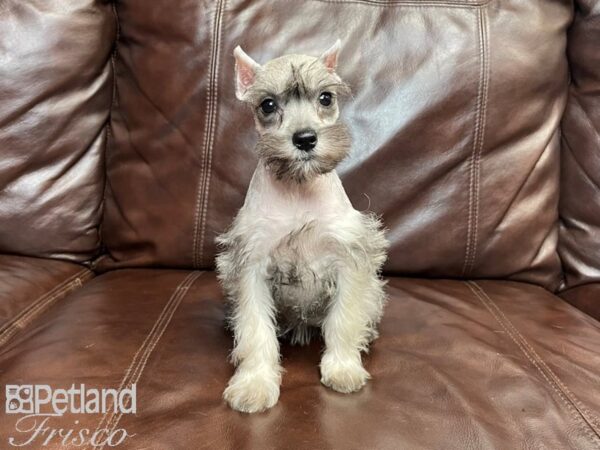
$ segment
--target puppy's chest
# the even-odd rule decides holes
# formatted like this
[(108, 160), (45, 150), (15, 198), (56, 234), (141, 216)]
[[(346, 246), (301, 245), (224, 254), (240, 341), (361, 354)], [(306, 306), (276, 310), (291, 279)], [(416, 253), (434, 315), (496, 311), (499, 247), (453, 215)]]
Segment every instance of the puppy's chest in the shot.
[(330, 301), (337, 291), (337, 265), (336, 246), (330, 235), (328, 228), (321, 223), (316, 218), (302, 224), (284, 234), (276, 240), (269, 254), (269, 263), (267, 267), (267, 277), (279, 317), (290, 326), (301, 324), (316, 326), (320, 325)]
[(273, 178), (263, 166), (259, 164), (252, 181), (242, 215), (249, 229), (261, 230), (253, 235), (253, 250), (261, 259), (266, 257), (267, 279), (280, 318), (292, 327), (299, 324), (319, 325), (325, 316), (326, 308), (337, 291), (337, 273), (339, 265), (343, 263), (342, 248), (352, 237), (349, 231), (357, 221), (357, 215), (346, 195), (337, 174), (331, 172), (317, 178), (311, 183), (300, 185), (279, 182)]

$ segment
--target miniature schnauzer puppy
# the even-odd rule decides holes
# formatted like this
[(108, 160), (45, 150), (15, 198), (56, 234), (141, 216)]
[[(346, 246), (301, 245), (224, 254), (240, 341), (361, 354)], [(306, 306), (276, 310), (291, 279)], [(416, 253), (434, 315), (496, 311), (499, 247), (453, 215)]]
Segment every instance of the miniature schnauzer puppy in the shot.
[(385, 297), (380, 271), (385, 260), (388, 245), (377, 217), (356, 211), (352, 206), (334, 169), (350, 150), (350, 140), (347, 128), (339, 122), (338, 100), (349, 93), (349, 88), (335, 72), (340, 44), (340, 40), (320, 57), (285, 55), (260, 66), (238, 46), (234, 52), (236, 63), (236, 97), (252, 108), (259, 137), (256, 149), (259, 160), (243, 205), (229, 230), (217, 238), (221, 251), (217, 258), (217, 271), (232, 310), (230, 318), (234, 336), (232, 359), (237, 368), (224, 393), (224, 398), (234, 410), (250, 413), (262, 411), (273, 406), (279, 398), (282, 369), (280, 364), (279, 337), (286, 336), (294, 343), (306, 344), (315, 331), (322, 334), (325, 346), (320, 365), (321, 383), (341, 393), (348, 393), (360, 390), (370, 376), (362, 365), (361, 354), (377, 335), (376, 327), (381, 318)]

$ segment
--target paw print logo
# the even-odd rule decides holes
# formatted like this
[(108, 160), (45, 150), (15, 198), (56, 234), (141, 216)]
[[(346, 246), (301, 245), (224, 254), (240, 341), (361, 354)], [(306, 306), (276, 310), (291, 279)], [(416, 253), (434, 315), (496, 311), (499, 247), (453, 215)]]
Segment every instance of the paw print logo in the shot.
[(33, 386), (29, 385), (6, 385), (6, 414), (30, 414), (34, 412), (34, 403), (33, 399), (34, 395), (33, 391)]

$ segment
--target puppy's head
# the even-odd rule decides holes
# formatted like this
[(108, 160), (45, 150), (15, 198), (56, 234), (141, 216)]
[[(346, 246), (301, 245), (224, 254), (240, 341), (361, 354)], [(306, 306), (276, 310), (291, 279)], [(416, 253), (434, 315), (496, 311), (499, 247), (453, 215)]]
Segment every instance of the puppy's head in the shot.
[(259, 156), (277, 178), (302, 182), (333, 170), (347, 154), (350, 148), (349, 134), (345, 126), (339, 122), (339, 99), (351, 91), (335, 72), (340, 44), (339, 40), (319, 57), (300, 55), (286, 55), (260, 65), (251, 58), (238, 46), (234, 51), (236, 62), (236, 95), (239, 100), (247, 103), (252, 107), (259, 136), (257, 147)]

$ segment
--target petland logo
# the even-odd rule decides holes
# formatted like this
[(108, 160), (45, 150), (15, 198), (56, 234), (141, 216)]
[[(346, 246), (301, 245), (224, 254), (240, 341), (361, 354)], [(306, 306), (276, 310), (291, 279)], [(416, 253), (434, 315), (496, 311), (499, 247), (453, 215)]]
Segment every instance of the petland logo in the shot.
[(83, 383), (78, 386), (73, 385), (68, 389), (54, 389), (47, 385), (5, 385), (6, 405), (5, 412), (12, 415), (23, 414), (15, 423), (15, 429), (20, 436), (9, 436), (8, 443), (14, 447), (24, 447), (32, 445), (43, 447), (60, 442), (65, 446), (84, 446), (101, 447), (105, 445), (115, 447), (134, 435), (121, 428), (99, 428), (94, 431), (79, 426), (80, 420), (74, 420), (72, 428), (54, 428), (51, 423), (52, 419), (67, 414), (135, 414), (137, 410), (136, 384), (124, 389), (103, 389), (87, 388)]

